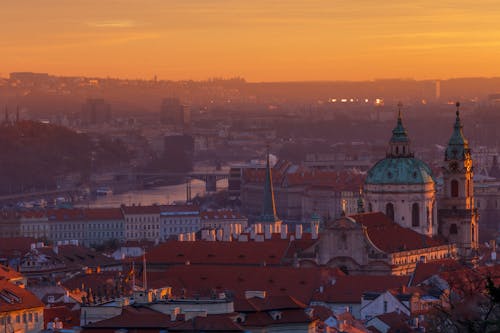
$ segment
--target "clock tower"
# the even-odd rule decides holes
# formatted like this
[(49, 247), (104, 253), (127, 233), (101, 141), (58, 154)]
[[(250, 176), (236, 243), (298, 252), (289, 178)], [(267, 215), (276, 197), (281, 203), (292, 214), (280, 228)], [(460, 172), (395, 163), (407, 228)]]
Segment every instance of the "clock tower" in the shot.
[(474, 262), (477, 256), (478, 242), (478, 222), (479, 216), (474, 205), (473, 180), (473, 165), (470, 151), (467, 139), (463, 135), (459, 109), (460, 103), (456, 102), (456, 118), (452, 135), (446, 148), (443, 169), (443, 186), (442, 195), (439, 205), (438, 215), (439, 223), (438, 231), (440, 235), (447, 239), (449, 243), (456, 244), (459, 256), (463, 260), (470, 263)]

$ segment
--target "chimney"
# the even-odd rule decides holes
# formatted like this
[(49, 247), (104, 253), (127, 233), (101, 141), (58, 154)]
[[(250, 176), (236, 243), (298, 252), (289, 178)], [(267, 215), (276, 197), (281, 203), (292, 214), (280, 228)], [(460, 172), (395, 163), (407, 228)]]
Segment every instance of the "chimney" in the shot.
[(217, 229), (216, 237), (217, 241), (222, 241), (223, 239), (223, 230), (221, 229)]
[(250, 239), (253, 239), (251, 240), (255, 239), (256, 234), (255, 229), (256, 228), (251, 228), (250, 233)]
[(216, 239), (216, 230), (212, 229), (211, 231), (210, 229), (210, 236), (209, 240), (211, 241), (215, 241)]
[(288, 225), (285, 224), (281, 226), (281, 239), (287, 239), (288, 237)]
[(317, 222), (313, 221), (315, 222), (311, 222), (311, 238), (314, 239), (318, 239), (319, 226)]
[(264, 229), (265, 239), (268, 240), (272, 238), (272, 230), (271, 230), (272, 228), (270, 224), (264, 224)]
[(296, 239), (302, 239), (302, 226), (303, 225), (300, 224), (296, 225), (296, 231), (295, 233)]
[(178, 241), (183, 242), (184, 240), (184, 234), (179, 234), (178, 237)]
[(171, 321), (176, 321), (177, 317), (181, 312), (180, 308), (179, 307), (176, 307), (172, 308), (170, 316), (171, 316)]

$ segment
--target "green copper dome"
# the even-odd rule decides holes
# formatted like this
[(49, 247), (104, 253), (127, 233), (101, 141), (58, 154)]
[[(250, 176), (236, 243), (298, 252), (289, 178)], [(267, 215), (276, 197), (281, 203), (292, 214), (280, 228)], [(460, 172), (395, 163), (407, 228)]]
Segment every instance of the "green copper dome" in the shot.
[(434, 182), (431, 170), (427, 164), (420, 160), (413, 157), (388, 157), (381, 160), (374, 165), (368, 172), (365, 184), (424, 184)]

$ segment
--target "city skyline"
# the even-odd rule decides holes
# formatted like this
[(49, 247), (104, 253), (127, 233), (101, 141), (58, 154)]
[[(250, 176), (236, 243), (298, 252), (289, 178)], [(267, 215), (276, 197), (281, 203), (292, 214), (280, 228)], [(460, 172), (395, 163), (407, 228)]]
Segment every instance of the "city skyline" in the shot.
[(357, 81), (384, 78), (441, 79), (459, 77), (500, 76), (500, 70), (495, 71), (494, 64), (500, 53), (500, 14), (494, 11), (495, 1), (483, 1), (473, 4), (466, 1), (433, 3), (427, 0), (415, 2), (403, 1), (396, 3), (385, 1), (375, 3), (368, 1), (345, 2), (315, 1), (258, 1), (251, 3), (240, 1), (147, 1), (74, 1), (70, 3), (58, 0), (46, 1), (43, 7), (31, 0), (3, 4), (3, 13), (1, 46), (3, 65), (0, 69), (1, 76), (17, 71), (49, 72), (57, 75), (137, 78), (150, 79), (156, 75), (159, 79), (172, 80), (194, 79), (201, 80), (213, 77), (243, 77), (250, 81), (329, 81), (338, 80)]

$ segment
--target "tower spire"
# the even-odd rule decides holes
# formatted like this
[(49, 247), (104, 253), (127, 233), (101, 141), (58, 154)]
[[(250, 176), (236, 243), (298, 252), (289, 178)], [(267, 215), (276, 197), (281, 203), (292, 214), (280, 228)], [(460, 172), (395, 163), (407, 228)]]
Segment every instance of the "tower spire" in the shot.
[(262, 213), (261, 218), (261, 222), (274, 222), (279, 221), (276, 211), (274, 195), (273, 186), (272, 175), (272, 171), (270, 165), (270, 160), (269, 145), (267, 145), (266, 150), (266, 171), (264, 183), (264, 196)]
[(403, 106), (402, 102), (397, 103), (398, 109), (398, 114), (396, 127), (392, 131), (392, 136), (389, 143), (389, 149), (388, 156), (393, 157), (410, 157), (413, 155), (410, 151), (410, 141), (408, 137), (407, 132), (403, 124), (402, 117), (402, 113), (401, 111)]
[(461, 160), (466, 159), (468, 154), (470, 154), (468, 142), (463, 133), (463, 126), (461, 122), (460, 115), (460, 102), (457, 101), (455, 105), (456, 105), (456, 117), (453, 131), (446, 150), (445, 155), (445, 160)]

